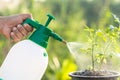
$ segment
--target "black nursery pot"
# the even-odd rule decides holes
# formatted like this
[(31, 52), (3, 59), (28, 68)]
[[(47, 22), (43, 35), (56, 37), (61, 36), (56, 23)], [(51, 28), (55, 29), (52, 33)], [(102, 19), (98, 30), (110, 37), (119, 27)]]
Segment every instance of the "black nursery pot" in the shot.
[(120, 75), (118, 72), (110, 71), (108, 72), (112, 75), (102, 76), (84, 76), (80, 74), (84, 72), (82, 71), (76, 71), (78, 72), (73, 72), (69, 73), (69, 75), (72, 79), (73, 80), (117, 80)]

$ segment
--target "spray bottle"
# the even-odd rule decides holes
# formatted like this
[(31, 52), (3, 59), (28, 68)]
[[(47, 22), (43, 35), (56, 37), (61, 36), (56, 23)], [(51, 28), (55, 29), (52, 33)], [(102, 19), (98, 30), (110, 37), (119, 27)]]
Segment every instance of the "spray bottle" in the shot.
[(34, 28), (36, 29), (30, 37), (26, 40), (21, 41), (17, 43), (12, 47), (3, 63), (0, 69), (0, 78), (4, 80), (40, 80), (42, 77), (47, 67), (48, 63), (48, 55), (45, 49), (47, 46), (49, 37), (53, 37), (55, 39), (64, 43), (65, 43), (65, 42), (62, 37), (61, 37), (50, 29), (49, 30), (48, 25), (53, 18), (54, 20), (54, 17), (50, 15), (47, 16), (49, 17), (48, 19), (45, 25), (45, 26), (29, 18), (24, 21), (23, 23), (26, 23), (30, 25)]

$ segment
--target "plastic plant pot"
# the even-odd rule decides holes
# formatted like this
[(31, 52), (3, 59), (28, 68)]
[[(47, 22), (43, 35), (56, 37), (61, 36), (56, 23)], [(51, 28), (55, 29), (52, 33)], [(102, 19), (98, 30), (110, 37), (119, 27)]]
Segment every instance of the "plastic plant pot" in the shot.
[(102, 76), (90, 76), (82, 75), (83, 71), (75, 71), (77, 72), (73, 72), (69, 73), (69, 75), (72, 79), (73, 80), (117, 80), (120, 75), (118, 72), (112, 71), (106, 71), (110, 73), (110, 74), (106, 76), (102, 75), (104, 76), (100, 75)]

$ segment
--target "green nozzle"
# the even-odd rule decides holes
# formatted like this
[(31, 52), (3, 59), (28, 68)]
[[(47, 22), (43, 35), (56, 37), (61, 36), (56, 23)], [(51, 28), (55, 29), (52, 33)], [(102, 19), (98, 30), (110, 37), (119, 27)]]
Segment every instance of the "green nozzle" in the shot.
[(54, 32), (53, 33), (52, 31), (50, 36), (59, 41), (64, 43), (65, 45), (66, 43), (66, 42), (61, 36)]
[(54, 16), (53, 16), (49, 14), (47, 15), (48, 17), (48, 19), (45, 25), (47, 27), (52, 19), (54, 20), (55, 19)]

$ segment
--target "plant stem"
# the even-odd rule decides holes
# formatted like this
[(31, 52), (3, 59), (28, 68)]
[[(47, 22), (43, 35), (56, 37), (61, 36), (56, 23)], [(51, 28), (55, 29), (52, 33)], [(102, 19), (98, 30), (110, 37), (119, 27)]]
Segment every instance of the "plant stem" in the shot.
[(92, 39), (92, 47), (91, 54), (92, 58), (91, 56), (92, 60), (92, 69), (94, 72), (95, 68), (95, 63), (94, 58), (94, 54), (95, 42), (95, 32), (97, 31), (94, 31)]
[(93, 41), (91, 54), (92, 56), (92, 68), (94, 72), (94, 41)]

